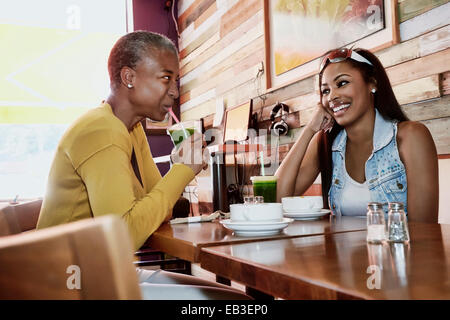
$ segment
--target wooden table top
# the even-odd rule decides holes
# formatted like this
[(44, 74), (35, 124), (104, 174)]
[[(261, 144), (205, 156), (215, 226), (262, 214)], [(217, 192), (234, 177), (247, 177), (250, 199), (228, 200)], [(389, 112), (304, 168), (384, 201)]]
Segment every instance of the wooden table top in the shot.
[(173, 256), (192, 262), (200, 262), (200, 256), (201, 248), (206, 247), (219, 245), (278, 239), (333, 233), (366, 230), (366, 220), (361, 218), (329, 216), (325, 219), (305, 221), (294, 221), (279, 234), (270, 236), (246, 237), (234, 235), (233, 231), (227, 229), (221, 225), (218, 221), (186, 224), (172, 224), (165, 223), (148, 239), (144, 247), (150, 247), (153, 249), (165, 252)]
[(203, 248), (201, 256), (201, 267), (218, 275), (244, 284), (271, 295), (287, 299), (450, 299), (450, 225), (409, 223), (411, 240), (409, 244), (367, 244), (365, 231), (351, 232), (304, 237)]

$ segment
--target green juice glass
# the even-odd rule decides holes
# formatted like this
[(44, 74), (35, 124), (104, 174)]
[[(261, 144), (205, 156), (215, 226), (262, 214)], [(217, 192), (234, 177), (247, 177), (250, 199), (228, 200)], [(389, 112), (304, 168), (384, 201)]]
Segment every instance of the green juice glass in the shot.
[(253, 190), (254, 196), (264, 196), (264, 203), (277, 202), (277, 176), (254, 176), (250, 178), (253, 185)]
[(201, 133), (200, 128), (200, 122), (198, 121), (193, 120), (191, 121), (187, 121), (175, 124), (168, 128), (167, 127), (167, 132), (170, 136), (175, 147), (178, 148), (180, 144), (181, 144), (183, 140), (194, 134), (195, 130), (196, 130)]

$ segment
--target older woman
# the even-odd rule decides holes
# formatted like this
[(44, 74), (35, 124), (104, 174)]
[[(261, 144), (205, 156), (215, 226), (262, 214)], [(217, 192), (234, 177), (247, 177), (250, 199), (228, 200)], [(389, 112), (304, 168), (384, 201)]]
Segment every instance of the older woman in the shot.
[(277, 171), (278, 183), (278, 200), (285, 196), (300, 195), (308, 189), (321, 172), (323, 198), (325, 207), (330, 207), (335, 215), (365, 215), (367, 202), (374, 201), (383, 203), (397, 201), (404, 202), (409, 221), (420, 221), (437, 222), (438, 214), (438, 172), (436, 147), (427, 128), (421, 123), (409, 121), (402, 111), (396, 99), (386, 73), (380, 61), (369, 51), (361, 49), (352, 50), (344, 48), (332, 51), (325, 55), (320, 66), (320, 102), (314, 115)]
[[(197, 140), (203, 137), (195, 135), (184, 141), (172, 158), (176, 162), (165, 176), (161, 176), (152, 158), (148, 143), (140, 121), (147, 117), (156, 121), (163, 120), (179, 95), (177, 84), (179, 69), (177, 50), (172, 41), (162, 35), (143, 31), (137, 31), (128, 34), (119, 39), (112, 49), (108, 61), (111, 89), (111, 93), (107, 100), (81, 117), (69, 128), (60, 141), (50, 172), (47, 189), (37, 227), (42, 228), (87, 218), (110, 214), (120, 215), (127, 224), (136, 250), (142, 246), (145, 241), (165, 220), (170, 219), (172, 208), (187, 184), (206, 166), (205, 162), (199, 163), (190, 160), (203, 158), (193, 156)], [(138, 269), (139, 278), (142, 284), (144, 298), (159, 299), (201, 299), (216, 298), (236, 299), (248, 297), (223, 286), (187, 276), (161, 271), (156, 272)], [(195, 151), (203, 152), (202, 146)]]

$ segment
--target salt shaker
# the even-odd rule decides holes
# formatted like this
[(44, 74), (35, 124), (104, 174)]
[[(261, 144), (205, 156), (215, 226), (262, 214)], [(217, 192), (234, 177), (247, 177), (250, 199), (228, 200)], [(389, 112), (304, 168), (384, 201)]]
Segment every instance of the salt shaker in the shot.
[(244, 204), (253, 204), (254, 202), (254, 197), (252, 196), (245, 196), (244, 199)]
[(388, 224), (387, 239), (390, 242), (409, 242), (409, 234), (406, 216), (403, 203), (399, 202), (389, 202)]
[(254, 203), (264, 203), (264, 197), (262, 196), (255, 196), (254, 199)]
[(385, 223), (384, 212), (382, 208), (382, 204), (377, 202), (368, 202), (367, 221), (367, 242), (372, 243), (378, 244), (383, 242), (386, 238), (386, 228)]

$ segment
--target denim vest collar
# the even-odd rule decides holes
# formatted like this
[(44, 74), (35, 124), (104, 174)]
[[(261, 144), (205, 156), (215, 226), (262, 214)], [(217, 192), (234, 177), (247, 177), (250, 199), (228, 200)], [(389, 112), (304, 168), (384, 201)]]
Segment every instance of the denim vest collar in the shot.
[[(381, 149), (389, 144), (395, 134), (393, 124), (392, 126), (392, 121), (386, 120), (379, 112), (377, 108), (375, 108), (375, 119), (373, 139), (373, 153)], [(337, 134), (332, 146), (332, 151), (337, 151), (341, 153), (345, 152), (347, 136), (345, 129)]]

